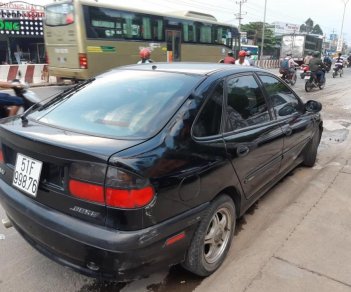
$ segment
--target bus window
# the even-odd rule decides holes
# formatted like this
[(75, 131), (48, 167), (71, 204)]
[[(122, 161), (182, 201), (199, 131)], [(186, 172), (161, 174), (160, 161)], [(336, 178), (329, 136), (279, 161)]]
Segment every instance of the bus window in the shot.
[(105, 8), (88, 6), (84, 6), (85, 23), (88, 38), (100, 38), (123, 39), (152, 40), (163, 40), (163, 21), (161, 17), (140, 14)]
[(200, 43), (212, 43), (212, 26), (211, 24), (207, 25), (208, 24), (201, 23), (200, 26)]
[(196, 37), (196, 33), (195, 24), (192, 22), (183, 22), (183, 38), (184, 42), (196, 42), (197, 38)]
[(63, 4), (59, 4), (50, 6), (47, 7), (45, 13), (46, 13), (45, 20), (45, 24), (49, 26), (56, 26), (72, 24), (74, 21), (74, 9), (72, 4), (64, 3)]

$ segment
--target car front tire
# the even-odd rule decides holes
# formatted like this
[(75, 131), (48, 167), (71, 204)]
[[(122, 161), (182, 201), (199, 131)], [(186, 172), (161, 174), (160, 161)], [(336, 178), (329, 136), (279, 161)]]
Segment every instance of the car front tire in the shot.
[(222, 194), (213, 201), (209, 207), (206, 214), (200, 223), (195, 233), (187, 253), (185, 261), (182, 265), (184, 268), (195, 274), (203, 277), (212, 274), (223, 262), (229, 250), (235, 229), (236, 219), (236, 215), (234, 202), (228, 195)]
[(317, 152), (321, 137), (321, 134), (319, 128), (314, 134), (312, 138), (308, 143), (305, 149), (303, 164), (305, 166), (309, 167), (313, 167), (315, 164), (317, 156)]

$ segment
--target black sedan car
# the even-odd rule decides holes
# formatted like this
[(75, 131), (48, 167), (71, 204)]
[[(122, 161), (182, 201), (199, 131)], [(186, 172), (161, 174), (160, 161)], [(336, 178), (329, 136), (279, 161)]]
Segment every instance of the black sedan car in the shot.
[(314, 166), (323, 127), (320, 115), (321, 105), (318, 101), (303, 102), (292, 89), (274, 75), (259, 68), (198, 63), (155, 63), (121, 67), (81, 83), (51, 99), (35, 106), (21, 116), (3, 120), (0, 125), (0, 201), (8, 216), (7, 226), (12, 224), (31, 245), (45, 255), (58, 262), (89, 276), (122, 281), (144, 276), (161, 267), (181, 263), (186, 269), (200, 276), (206, 276), (214, 272), (224, 260), (231, 244), (237, 220), (261, 196), (297, 165)]

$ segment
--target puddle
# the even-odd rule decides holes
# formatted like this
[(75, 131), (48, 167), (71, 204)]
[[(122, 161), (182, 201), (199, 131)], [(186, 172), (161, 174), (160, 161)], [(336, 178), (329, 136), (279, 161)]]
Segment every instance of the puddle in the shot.
[(334, 130), (331, 131), (326, 129), (323, 131), (322, 140), (325, 143), (341, 143), (345, 141), (348, 136), (349, 130), (345, 128), (344, 129), (340, 129)]
[(195, 275), (182, 268), (179, 264), (170, 268), (169, 273), (165, 279), (161, 283), (148, 285), (147, 287), (147, 291), (152, 292), (191, 292), (202, 282), (203, 278)]

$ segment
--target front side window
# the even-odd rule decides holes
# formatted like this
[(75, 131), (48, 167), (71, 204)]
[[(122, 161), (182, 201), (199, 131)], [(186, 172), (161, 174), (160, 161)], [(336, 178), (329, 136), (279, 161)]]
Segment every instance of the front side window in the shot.
[(223, 97), (224, 99), (223, 90), (223, 81), (218, 84), (209, 98), (205, 104), (195, 124), (193, 129), (193, 133), (195, 137), (206, 137), (216, 135), (220, 133), (220, 128), (222, 119)]
[(264, 87), (272, 103), (276, 117), (279, 119), (298, 113), (304, 113), (304, 107), (302, 103), (291, 90), (291, 89), (276, 78), (272, 76), (260, 75), (260, 79), (261, 79)]
[(157, 133), (171, 117), (189, 95), (192, 90), (199, 82), (201, 76), (170, 73), (120, 70), (112, 74), (102, 75), (83, 86), (78, 84), (75, 92), (62, 95), (34, 111), (29, 117), (43, 123), (75, 132), (90, 134), (97, 136), (123, 138), (147, 138)]
[(270, 117), (264, 96), (255, 79), (252, 75), (233, 77), (228, 79), (226, 84), (227, 94), (226, 112), (227, 116), (226, 131), (232, 131), (256, 125), (270, 121)]
[(49, 26), (59, 26), (66, 25), (70, 24), (74, 22), (74, 8), (72, 4), (67, 3), (63, 3), (61, 4), (51, 5), (46, 7), (45, 10), (45, 24)]

